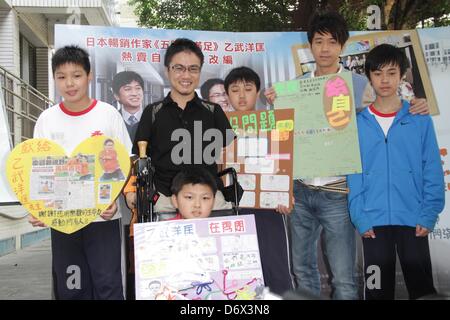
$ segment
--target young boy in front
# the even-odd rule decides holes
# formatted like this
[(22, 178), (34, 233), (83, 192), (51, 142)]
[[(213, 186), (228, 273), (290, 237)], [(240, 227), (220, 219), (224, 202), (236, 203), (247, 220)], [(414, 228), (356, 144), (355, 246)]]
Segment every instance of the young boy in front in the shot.
[[(286, 217), (277, 213), (278, 212), (286, 214), (289, 212), (288, 207), (279, 204), (275, 210), (259, 210), (255, 213), (255, 209), (240, 209), (242, 214), (255, 214), (255, 220), (257, 231), (265, 282), (272, 292), (281, 295), (288, 291), (293, 289), (293, 280), (291, 276), (290, 265), (290, 256), (288, 242), (288, 235)], [(249, 67), (239, 67), (231, 70), (224, 80), (225, 84), (225, 89), (229, 97), (229, 100), (233, 108), (238, 111), (249, 111), (256, 110), (256, 105), (260, 90), (260, 79), (257, 73)]]
[(171, 188), (172, 195), (171, 200), (173, 205), (177, 210), (177, 215), (172, 220), (184, 219), (205, 218), (209, 217), (214, 206), (215, 197), (217, 190), (217, 184), (214, 177), (206, 170), (201, 168), (192, 168), (192, 169), (180, 171), (173, 180)]
[[(77, 232), (71, 234), (67, 234), (51, 229), (52, 255), (52, 265), (55, 295), (56, 299), (123, 299), (121, 266), (120, 213), (115, 202), (109, 208), (105, 211), (92, 223)], [(34, 130), (34, 138), (46, 138), (60, 144), (69, 155), (79, 143), (94, 135), (103, 135), (117, 139), (123, 143), (130, 152), (132, 145), (122, 118), (118, 111), (112, 106), (103, 102), (90, 98), (88, 94), (89, 84), (92, 77), (90, 70), (89, 56), (85, 50), (75, 46), (67, 46), (57, 50), (52, 59), (52, 68), (56, 86), (59, 94), (63, 96), (64, 101), (44, 111), (37, 120)], [(34, 226), (44, 226), (42, 222), (31, 216), (30, 223)]]
[[(407, 111), (411, 105), (397, 96), (397, 90), (408, 66), (407, 56), (399, 49), (389, 44), (383, 44), (376, 47), (368, 54), (365, 65), (365, 71), (376, 93), (376, 100), (356, 116), (357, 120), (363, 173), (348, 176), (349, 194), (349, 207), (352, 222), (362, 236), (364, 251), (365, 296), (367, 300), (378, 299), (394, 299), (396, 254), (398, 254), (410, 299), (416, 299), (436, 292), (433, 283), (431, 261), (428, 242), (428, 233), (433, 230), (439, 214), (444, 209), (444, 181), (439, 150), (431, 117), (427, 115), (413, 115)], [(374, 270), (379, 273), (379, 282), (371, 280)]]

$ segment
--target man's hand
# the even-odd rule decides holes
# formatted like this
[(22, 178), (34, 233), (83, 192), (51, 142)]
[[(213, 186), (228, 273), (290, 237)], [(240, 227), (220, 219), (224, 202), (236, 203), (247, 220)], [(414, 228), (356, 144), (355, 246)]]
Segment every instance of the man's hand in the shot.
[(28, 222), (34, 227), (48, 227), (45, 224), (30, 214), (28, 216)]
[(105, 220), (111, 220), (111, 219), (116, 213), (118, 209), (116, 202), (114, 201), (105, 211), (100, 214), (101, 217)]
[[(276, 212), (283, 214), (289, 215), (290, 213), (291, 215), (292, 210), (289, 210), (289, 208), (283, 205), (278, 205), (276, 209)], [(293, 195), (291, 200), (293, 205), (294, 203), (295, 205), (295, 198)]]
[(362, 235), (363, 238), (370, 238), (375, 239), (376, 237), (374, 232), (373, 229), (371, 229), (369, 230)]
[(129, 209), (131, 210), (135, 208), (136, 206), (136, 193), (134, 192), (129, 192), (125, 194), (126, 203)]
[(422, 98), (413, 98), (411, 101), (411, 106), (410, 104), (409, 112), (412, 114), (417, 114), (426, 115), (430, 113), (430, 109), (426, 99)]
[(276, 93), (274, 88), (272, 86), (264, 91), (264, 94), (267, 100), (270, 105), (274, 105), (273, 104), (276, 98)]
[(276, 212), (283, 214), (288, 215), (291, 213), (291, 210), (287, 207), (283, 205), (278, 205), (276, 209)]
[(416, 225), (416, 237), (424, 237), (428, 235), (430, 231), (426, 228), (419, 225)]

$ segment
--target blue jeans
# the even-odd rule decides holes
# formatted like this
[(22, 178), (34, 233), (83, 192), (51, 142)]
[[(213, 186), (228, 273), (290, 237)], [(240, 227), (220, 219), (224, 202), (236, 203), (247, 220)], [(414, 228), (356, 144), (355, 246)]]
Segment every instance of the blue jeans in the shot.
[(328, 259), (332, 275), (333, 299), (358, 299), (358, 291), (355, 280), (355, 264), (356, 252), (355, 231), (350, 219), (347, 204), (347, 195), (342, 193), (310, 189), (299, 181), (295, 179), (294, 186), (295, 205), (291, 217), (292, 255), (293, 271), (299, 287), (310, 291), (316, 295), (320, 295), (320, 275), (317, 262), (317, 243), (323, 228), (325, 244), (324, 252)]

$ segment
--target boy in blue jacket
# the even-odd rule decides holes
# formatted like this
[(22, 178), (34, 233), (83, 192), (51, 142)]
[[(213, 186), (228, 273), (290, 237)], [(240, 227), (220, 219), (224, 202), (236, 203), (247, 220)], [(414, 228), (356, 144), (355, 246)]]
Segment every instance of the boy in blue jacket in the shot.
[(363, 173), (348, 176), (349, 196), (349, 208), (352, 222), (363, 237), (365, 286), (365, 299), (394, 299), (396, 254), (398, 254), (410, 299), (416, 299), (436, 292), (433, 283), (431, 261), (427, 235), (434, 228), (439, 213), (444, 209), (444, 182), (438, 146), (431, 117), (427, 115), (413, 115), (408, 112), (409, 104), (397, 95), (397, 90), (408, 66), (408, 59), (402, 50), (391, 45), (383, 44), (372, 49), (366, 58), (365, 71), (376, 93), (376, 101), (358, 114), (357, 119)]

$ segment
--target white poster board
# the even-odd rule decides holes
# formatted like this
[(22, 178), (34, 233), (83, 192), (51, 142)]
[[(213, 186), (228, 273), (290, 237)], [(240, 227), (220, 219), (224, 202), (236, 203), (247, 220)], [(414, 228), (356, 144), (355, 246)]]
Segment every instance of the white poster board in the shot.
[(262, 298), (264, 284), (255, 224), (254, 215), (240, 215), (235, 216), (169, 221), (149, 223), (139, 223), (134, 225), (135, 265), (136, 279), (136, 300), (256, 300)]

